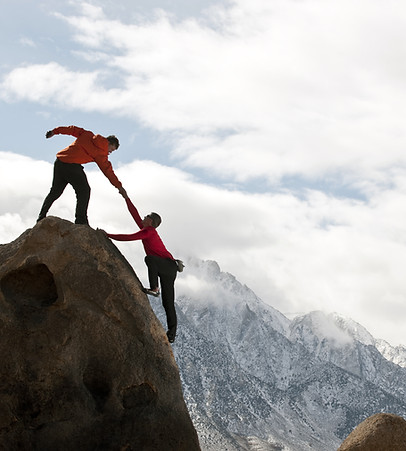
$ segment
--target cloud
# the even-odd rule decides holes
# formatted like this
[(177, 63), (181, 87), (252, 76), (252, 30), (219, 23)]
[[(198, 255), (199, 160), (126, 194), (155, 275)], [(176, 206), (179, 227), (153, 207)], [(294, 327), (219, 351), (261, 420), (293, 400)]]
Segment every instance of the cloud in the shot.
[(45, 104), (52, 102), (64, 107), (92, 111), (101, 111), (133, 118), (171, 140), (174, 158), (185, 168), (203, 169), (221, 178), (244, 182), (260, 178), (277, 187), (291, 177), (298, 177), (304, 187), (311, 180), (329, 179), (343, 182), (360, 190), (360, 180), (391, 180), (390, 167), (406, 167), (404, 149), (406, 142), (402, 119), (405, 115), (406, 93), (403, 83), (406, 73), (406, 51), (400, 44), (406, 37), (405, 6), (394, 0), (384, 4), (379, 1), (343, 2), (235, 0), (210, 9), (210, 15), (179, 20), (161, 10), (148, 19), (140, 16), (131, 24), (106, 16), (102, 8), (83, 3), (77, 15), (57, 15), (58, 19), (68, 23), (75, 39), (83, 50), (74, 52), (76, 64), (81, 61), (83, 68), (74, 70), (69, 62), (54, 62), (16, 68), (5, 75), (1, 86), (3, 99), (24, 99)]
[[(391, 189), (378, 192), (368, 201), (335, 198), (316, 191), (305, 192), (299, 197), (289, 193), (252, 194), (212, 187), (200, 183), (190, 175), (178, 169), (166, 167), (150, 161), (135, 161), (130, 164), (115, 166), (116, 172), (141, 214), (158, 211), (164, 219), (159, 231), (168, 249), (178, 258), (196, 257), (205, 260), (216, 260), (220, 265), (221, 269), (234, 275), (265, 301), (284, 313), (305, 313), (312, 310), (335, 311), (351, 318), (365, 326), (377, 338), (384, 338), (393, 344), (404, 343), (403, 330), (399, 321), (406, 315), (405, 299), (406, 287), (403, 269), (406, 252), (406, 236), (402, 226), (404, 212), (397, 206), (406, 204), (405, 173), (399, 174)], [(3, 194), (0, 201), (0, 241), (4, 243), (13, 240), (26, 229), (33, 226), (42, 202), (50, 187), (52, 176), (52, 164), (0, 151), (0, 189)], [(117, 191), (94, 164), (87, 164), (86, 169), (92, 190), (89, 212), (91, 226), (102, 228), (112, 233), (131, 233), (138, 230)], [(115, 243), (133, 265), (143, 281), (146, 276), (141, 242)], [(74, 217), (75, 195), (69, 186), (52, 207), (49, 213), (72, 221)], [(202, 281), (190, 280), (192, 289), (210, 289)], [(187, 271), (182, 276), (189, 277)]]
[(36, 47), (36, 43), (31, 39), (25, 37), (21, 37), (19, 43), (23, 46), (34, 48)]
[[(340, 322), (341, 317), (337, 319), (336, 315), (331, 314), (326, 316), (323, 312), (315, 311), (305, 317), (299, 319), (300, 323), (304, 323), (304, 326), (307, 330), (304, 336), (305, 342), (307, 338), (313, 341), (313, 336), (317, 337), (319, 343), (322, 343), (326, 339), (330, 342), (329, 345), (334, 348), (340, 348), (353, 343), (352, 331), (349, 331), (341, 327)], [(351, 324), (355, 324), (349, 320), (343, 319)]]
[[(102, 110), (104, 104), (110, 97), (114, 95), (114, 90), (112, 90), (101, 98), (98, 97), (99, 89), (97, 85), (98, 71), (92, 72), (73, 72), (68, 70), (59, 64), (52, 62), (45, 64), (39, 64), (13, 69), (3, 80), (2, 87), (4, 90), (2, 96), (4, 100), (11, 101), (27, 100), (33, 102), (37, 102), (41, 104), (50, 105), (56, 101), (62, 107), (70, 109), (81, 109), (85, 111), (91, 111)], [(105, 110), (109, 110), (108, 103)], [(30, 79), (30, 83), (26, 82)]]

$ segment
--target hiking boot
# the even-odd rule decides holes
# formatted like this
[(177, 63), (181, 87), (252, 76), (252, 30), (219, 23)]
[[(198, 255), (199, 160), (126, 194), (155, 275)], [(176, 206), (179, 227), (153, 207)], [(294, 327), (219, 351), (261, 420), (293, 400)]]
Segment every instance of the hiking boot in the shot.
[(167, 337), (169, 342), (172, 343), (174, 343), (176, 335), (176, 329), (172, 328), (166, 332)]
[(160, 294), (159, 289), (151, 289), (143, 288), (143, 292), (147, 294), (147, 295), (151, 295), (155, 297), (158, 297)]

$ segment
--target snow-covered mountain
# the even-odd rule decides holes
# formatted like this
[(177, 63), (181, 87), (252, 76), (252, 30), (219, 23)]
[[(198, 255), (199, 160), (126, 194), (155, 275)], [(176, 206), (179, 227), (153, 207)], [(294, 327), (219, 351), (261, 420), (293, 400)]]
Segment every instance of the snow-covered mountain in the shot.
[[(177, 282), (177, 309), (179, 320), (178, 336), (173, 349), (181, 374), (185, 398), (198, 433), (203, 451), (248, 450), (334, 451), (353, 428), (367, 417), (378, 412), (390, 412), (406, 417), (406, 348), (402, 346), (396, 348), (381, 340), (376, 340), (360, 325), (339, 315), (314, 312), (290, 320), (257, 297), (252, 290), (238, 282), (231, 274), (222, 272), (216, 262), (191, 260)], [(159, 301), (151, 298), (151, 303), (159, 318), (165, 323), (163, 311)]]

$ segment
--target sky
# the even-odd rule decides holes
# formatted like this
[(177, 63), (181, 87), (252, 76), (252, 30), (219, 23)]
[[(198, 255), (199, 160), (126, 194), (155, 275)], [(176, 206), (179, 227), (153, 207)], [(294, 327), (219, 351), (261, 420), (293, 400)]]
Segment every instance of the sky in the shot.
[[(0, 243), (9, 243), (33, 225), (52, 181), (52, 166), (57, 152), (72, 142), (72, 137), (59, 135), (45, 140), (46, 131), (61, 125), (76, 125), (105, 136), (115, 133), (121, 146), (110, 158), (116, 173), (141, 214), (158, 211), (164, 219), (159, 231), (166, 245), (176, 258), (213, 260), (256, 293), (264, 301), (290, 317), (316, 310), (348, 316), (368, 329), (371, 334), (394, 345), (405, 344), (406, 292), (405, 264), (406, 260), (406, 87), (406, 4), (398, 0), (194, 0), (98, 0), (85, 2), (73, 0), (0, 0), (2, 38), (0, 42), (0, 106), (2, 137), (0, 148)], [(92, 189), (89, 211), (90, 226), (114, 233), (131, 233), (137, 230), (120, 195), (93, 163), (84, 166)], [(142, 279), (147, 279), (141, 244), (134, 242), (116, 243)], [(50, 214), (73, 221), (75, 198), (70, 186), (50, 210)]]

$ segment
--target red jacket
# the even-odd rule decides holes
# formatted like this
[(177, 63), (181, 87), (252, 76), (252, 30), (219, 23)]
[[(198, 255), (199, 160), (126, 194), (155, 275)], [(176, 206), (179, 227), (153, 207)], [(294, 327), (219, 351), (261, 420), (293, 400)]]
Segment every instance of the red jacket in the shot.
[(91, 162), (96, 162), (100, 169), (113, 185), (117, 188), (123, 187), (121, 183), (114, 172), (111, 164), (108, 159), (108, 146), (109, 144), (108, 139), (100, 135), (95, 135), (91, 132), (75, 126), (62, 127), (64, 126), (52, 129), (53, 134), (61, 134), (73, 136), (77, 138), (74, 142), (64, 149), (57, 153), (57, 158), (61, 161), (67, 163), (74, 163), (83, 164)]
[(132, 234), (106, 234), (111, 238), (120, 241), (125, 241), (142, 240), (146, 255), (153, 255), (174, 260), (174, 258), (166, 248), (156, 230), (154, 227), (150, 226), (144, 228), (142, 221), (137, 209), (132, 203), (130, 199), (126, 199), (127, 206), (130, 213), (140, 229), (140, 231)]

